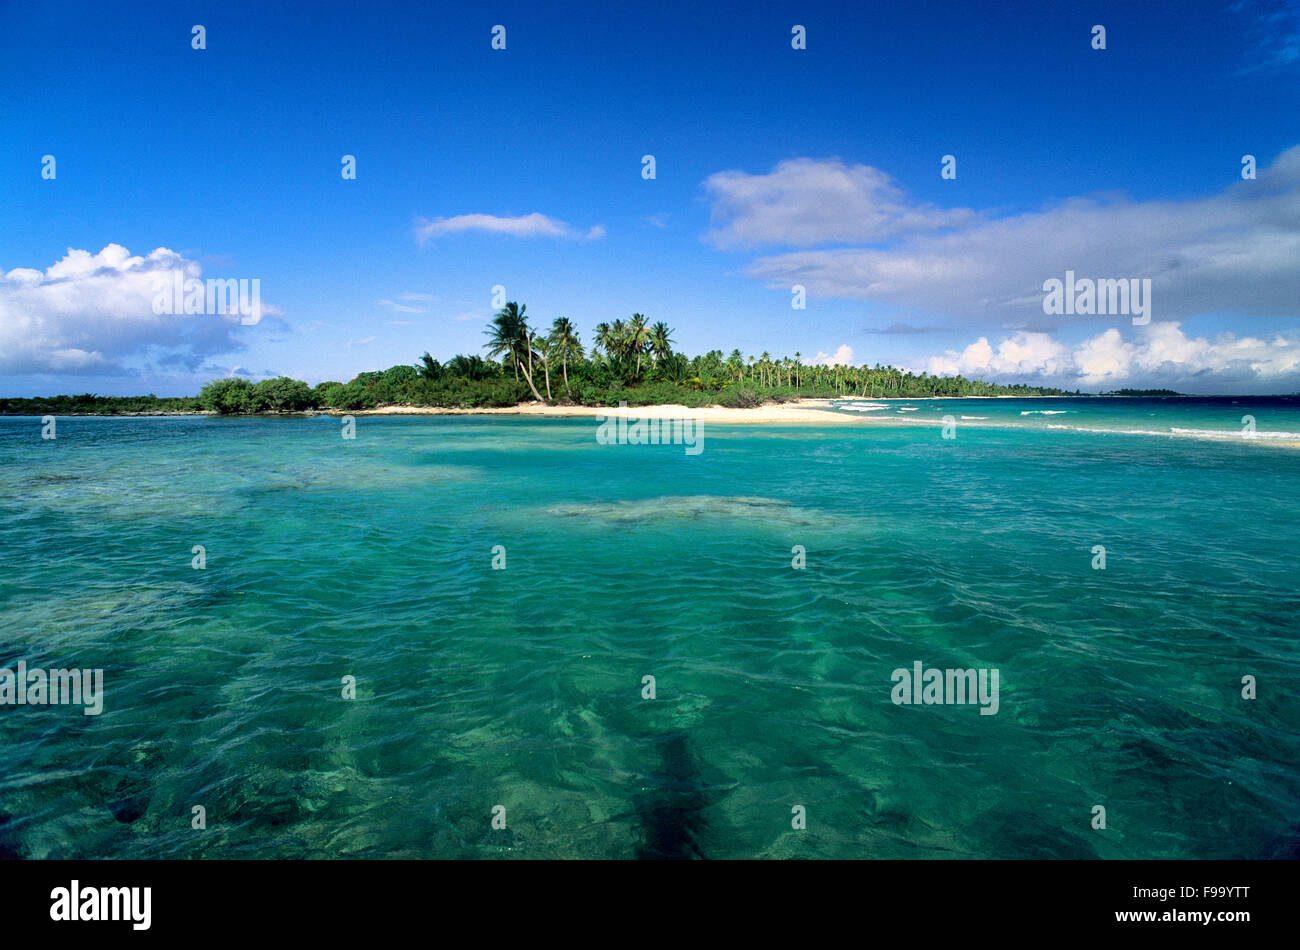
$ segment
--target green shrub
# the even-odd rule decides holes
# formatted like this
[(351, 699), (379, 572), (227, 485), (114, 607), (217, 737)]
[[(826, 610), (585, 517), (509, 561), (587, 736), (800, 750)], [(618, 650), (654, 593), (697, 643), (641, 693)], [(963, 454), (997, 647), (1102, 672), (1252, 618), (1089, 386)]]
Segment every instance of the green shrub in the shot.
[(326, 389), (321, 392), (321, 397), (325, 406), (334, 409), (348, 411), (374, 408), (379, 401), (375, 394), (358, 379), (343, 385), (336, 385), (332, 388)]
[(248, 380), (237, 377), (228, 377), (210, 382), (201, 389), (198, 398), (199, 403), (204, 409), (223, 414), (243, 413), (253, 411), (254, 403), (253, 395), (255, 387)]
[(253, 388), (251, 399), (253, 411), (301, 411), (314, 407), (317, 403), (317, 397), (306, 383), (284, 376), (258, 382)]

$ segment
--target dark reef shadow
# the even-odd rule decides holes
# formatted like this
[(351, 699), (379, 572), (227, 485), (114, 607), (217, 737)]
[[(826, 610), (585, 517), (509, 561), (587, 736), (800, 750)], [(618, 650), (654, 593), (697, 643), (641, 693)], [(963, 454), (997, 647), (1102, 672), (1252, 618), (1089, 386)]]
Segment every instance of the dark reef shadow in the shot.
[(641, 837), (636, 856), (642, 860), (681, 860), (702, 859), (706, 857), (704, 845), (709, 833), (709, 824), (704, 811), (719, 800), (723, 794), (719, 787), (706, 781), (701, 769), (702, 762), (686, 732), (678, 731), (662, 736), (658, 741), (659, 769), (648, 777), (650, 787), (635, 796), (634, 805), (640, 824)]

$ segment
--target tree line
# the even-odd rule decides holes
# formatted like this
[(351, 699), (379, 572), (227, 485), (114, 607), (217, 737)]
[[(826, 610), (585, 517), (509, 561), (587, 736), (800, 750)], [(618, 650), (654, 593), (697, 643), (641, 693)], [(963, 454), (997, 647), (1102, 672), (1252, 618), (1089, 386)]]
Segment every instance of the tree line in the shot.
[(394, 405), (458, 408), (508, 407), (531, 401), (559, 404), (599, 406), (668, 404), (752, 407), (766, 402), (812, 397), (898, 398), (1015, 395), (1068, 395), (1064, 390), (1016, 385), (1007, 386), (956, 376), (929, 376), (882, 365), (864, 366), (805, 362), (801, 353), (779, 357), (713, 350), (690, 358), (674, 349), (673, 328), (639, 314), (596, 324), (588, 347), (571, 320), (557, 316), (546, 329), (531, 326), (526, 305), (510, 301), (495, 315), (486, 331), (485, 356), (458, 354), (441, 363), (425, 351), (418, 362), (360, 374), (346, 383), (327, 380), (314, 386), (285, 376), (254, 383), (241, 377), (220, 378), (205, 385), (196, 397), (142, 397), (60, 396), (41, 399), (0, 399), (0, 414), (117, 414), (209, 411), (224, 414), (301, 412), (325, 409), (351, 411)]

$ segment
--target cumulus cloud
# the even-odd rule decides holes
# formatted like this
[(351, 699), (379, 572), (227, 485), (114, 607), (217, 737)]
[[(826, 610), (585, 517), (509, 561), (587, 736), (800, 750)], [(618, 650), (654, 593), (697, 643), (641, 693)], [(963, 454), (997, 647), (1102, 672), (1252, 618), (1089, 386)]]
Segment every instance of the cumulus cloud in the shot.
[(811, 360), (811, 365), (824, 365), (828, 366), (843, 365), (853, 365), (853, 349), (847, 344), (839, 347), (834, 354), (820, 352)]
[(1151, 323), (1148, 327), (1132, 328), (1134, 336), (1128, 339), (1114, 326), (1071, 347), (1046, 333), (1017, 332), (994, 345), (983, 335), (960, 352), (952, 350), (928, 359), (925, 369), (933, 375), (961, 375), (1000, 381), (1039, 382), (1068, 389), (1165, 388), (1208, 393), (1300, 390), (1300, 335), (1275, 334), (1265, 338), (1222, 333), (1212, 337), (1189, 337), (1177, 322)]
[(1053, 376), (1063, 372), (1069, 365), (1068, 348), (1044, 333), (1020, 332), (1001, 341), (995, 350), (986, 337), (981, 337), (959, 353), (952, 351), (929, 359), (927, 369), (932, 375), (999, 376), (1015, 376), (1024, 375)]
[[(132, 256), (126, 248), (111, 243), (97, 253), (74, 249), (45, 270), (21, 267), (0, 273), (0, 374), (132, 375), (149, 365), (194, 371), (214, 355), (241, 350), (240, 315), (154, 314), (153, 304), (159, 280), (179, 269), (188, 278), (201, 276), (200, 264), (164, 247), (143, 256)], [(263, 315), (279, 314), (276, 308), (263, 304)]]
[[(802, 283), (812, 296), (885, 302), (966, 319), (995, 319), (1003, 327), (1051, 330), (1068, 321), (1107, 320), (1111, 317), (1049, 316), (1042, 313), (1043, 281), (1073, 270), (1079, 278), (1151, 278), (1153, 319), (1169, 321), (1214, 311), (1273, 315), (1296, 314), (1300, 283), (1300, 145), (1286, 151), (1252, 181), (1237, 181), (1211, 197), (1138, 201), (1121, 198), (1075, 198), (1041, 210), (1004, 217), (960, 211), (947, 212), (907, 201), (873, 168), (807, 160), (783, 163), (769, 176), (716, 175), (708, 180), (717, 227), (705, 236), (721, 246), (765, 244), (804, 249), (759, 256), (745, 270), (776, 289)], [(853, 240), (863, 246), (811, 248)]]
[(605, 229), (602, 225), (593, 226), (584, 233), (563, 222), (540, 213), (535, 212), (528, 215), (513, 217), (502, 217), (489, 214), (476, 213), (432, 219), (422, 218), (417, 220), (415, 232), (421, 244), (440, 236), (474, 231), (518, 237), (581, 238), (595, 240), (605, 237)]
[(909, 200), (889, 175), (873, 167), (860, 164), (849, 166), (837, 159), (822, 161), (804, 158), (781, 162), (769, 175), (754, 175), (735, 170), (712, 174), (703, 184), (711, 200), (712, 228), (705, 238), (719, 248), (783, 245), (803, 247), (826, 243), (875, 242), (900, 235), (972, 222), (974, 213), (964, 209), (947, 210)]

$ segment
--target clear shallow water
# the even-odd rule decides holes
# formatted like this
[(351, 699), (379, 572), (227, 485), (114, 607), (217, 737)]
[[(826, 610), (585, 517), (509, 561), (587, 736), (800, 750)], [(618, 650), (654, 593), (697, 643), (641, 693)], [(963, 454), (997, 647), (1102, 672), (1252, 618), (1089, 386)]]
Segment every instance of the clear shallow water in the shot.
[[(30, 857), (864, 857), (1264, 857), (1295, 853), (1300, 835), (1300, 713), (1296, 700), (1300, 453), (1260, 441), (1122, 435), (1088, 428), (1234, 427), (1251, 410), (1260, 430), (1300, 431), (1293, 402), (1175, 405), (1147, 420), (1148, 401), (951, 400), (904, 415), (995, 416), (961, 423), (954, 441), (914, 422), (817, 427), (707, 426), (701, 455), (671, 446), (598, 446), (593, 420), (359, 417), (356, 441), (341, 440), (339, 419), (60, 419), (57, 441), (41, 441), (38, 419), (0, 418), (0, 666), (104, 667), (105, 711), (94, 718), (72, 707), (0, 707), (0, 853)], [(927, 666), (998, 668), (1000, 712), (982, 717), (975, 706), (894, 706), (890, 672), (919, 660)], [(1035, 407), (1091, 413), (1086, 427), (1047, 429)], [(791, 805), (807, 806), (808, 830), (790, 830)], [(1092, 805), (1107, 806), (1108, 830), (1090, 829)], [(1244, 674), (1258, 676), (1259, 699), (1240, 698)], [(358, 699), (342, 700), (340, 677), (357, 676)], [(190, 829), (191, 806), (206, 807), (208, 830)], [(656, 676), (658, 699), (641, 700), (641, 677)], [(1091, 569), (1093, 544), (1108, 548), (1106, 571)], [(191, 569), (192, 545), (207, 547), (207, 570)], [(490, 570), (494, 544), (506, 546), (507, 570)], [(807, 570), (790, 569), (794, 544), (807, 547)], [(495, 804), (506, 806), (507, 829), (490, 829)]]
[(1292, 448), (1300, 447), (1300, 396), (1259, 397), (1144, 397), (1093, 399), (1067, 398), (1020, 399), (992, 398), (902, 400), (847, 399), (834, 401), (835, 412), (852, 412), (877, 421), (902, 424), (941, 425), (944, 416), (952, 416), (958, 426), (1009, 427), (1057, 431), (1261, 442)]

